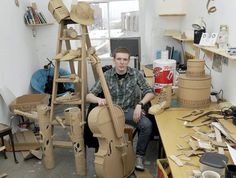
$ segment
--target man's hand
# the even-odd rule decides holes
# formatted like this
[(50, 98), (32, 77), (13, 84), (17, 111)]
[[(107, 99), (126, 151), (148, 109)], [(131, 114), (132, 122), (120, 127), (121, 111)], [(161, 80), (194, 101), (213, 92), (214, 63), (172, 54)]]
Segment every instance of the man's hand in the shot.
[(106, 105), (106, 99), (102, 98), (98, 98), (98, 101), (97, 102), (99, 106), (102, 106)]
[(135, 123), (138, 123), (140, 121), (141, 117), (142, 109), (142, 105), (138, 105), (140, 104), (136, 105), (133, 115), (133, 119)]

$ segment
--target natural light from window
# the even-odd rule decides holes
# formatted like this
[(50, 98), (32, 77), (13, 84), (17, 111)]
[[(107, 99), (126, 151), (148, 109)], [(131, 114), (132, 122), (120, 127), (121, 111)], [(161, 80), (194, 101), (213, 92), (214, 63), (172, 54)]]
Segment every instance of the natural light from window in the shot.
[(123, 37), (121, 38), (134, 37), (139, 37), (139, 0), (125, 0), (115, 1), (117, 0), (110, 1), (106, 1), (88, 1), (94, 10), (94, 14), (95, 20), (94, 24), (88, 27), (89, 31), (90, 38), (93, 46), (95, 47), (100, 58), (108, 58), (110, 55), (110, 38)]

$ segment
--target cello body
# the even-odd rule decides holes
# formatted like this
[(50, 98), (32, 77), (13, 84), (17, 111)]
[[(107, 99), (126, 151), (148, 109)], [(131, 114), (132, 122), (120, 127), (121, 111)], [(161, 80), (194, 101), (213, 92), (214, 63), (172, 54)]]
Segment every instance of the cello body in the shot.
[[(100, 178), (119, 178), (128, 177), (134, 170), (135, 160), (135, 156), (134, 151), (132, 145), (130, 141), (123, 141), (126, 139), (118, 138), (114, 130), (114, 126), (111, 118), (109, 112), (109, 108), (106, 106), (96, 106), (90, 113), (88, 117), (88, 123), (91, 130), (94, 136), (98, 138), (99, 144), (99, 149), (97, 153), (95, 153), (95, 162), (94, 160), (96, 175)], [(118, 106), (114, 105), (113, 109), (113, 113), (116, 117), (120, 128), (124, 131), (125, 121), (123, 110)]]

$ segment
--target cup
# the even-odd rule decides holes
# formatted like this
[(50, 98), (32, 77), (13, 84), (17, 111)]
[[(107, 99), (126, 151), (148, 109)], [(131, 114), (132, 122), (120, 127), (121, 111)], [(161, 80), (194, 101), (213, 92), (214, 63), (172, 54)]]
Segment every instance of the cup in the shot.
[(230, 164), (231, 165), (227, 165), (227, 167), (225, 169), (225, 178), (236, 178), (236, 165)]
[(220, 178), (220, 174), (216, 172), (209, 170), (205, 171), (202, 173), (202, 178)]

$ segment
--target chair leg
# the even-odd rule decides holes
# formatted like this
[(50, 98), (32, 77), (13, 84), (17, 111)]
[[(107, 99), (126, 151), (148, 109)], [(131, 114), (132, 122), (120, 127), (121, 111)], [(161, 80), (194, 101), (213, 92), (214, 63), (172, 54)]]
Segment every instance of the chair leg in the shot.
[(13, 150), (13, 152), (15, 163), (18, 163), (18, 160), (16, 159), (15, 150), (13, 136), (11, 130), (9, 134), (11, 142), (11, 143)]
[[(3, 150), (4, 158), (7, 159), (6, 150), (6, 149)], [(4, 145), (4, 141), (3, 137), (1, 137), (2, 145), (3, 147)]]

